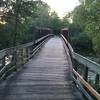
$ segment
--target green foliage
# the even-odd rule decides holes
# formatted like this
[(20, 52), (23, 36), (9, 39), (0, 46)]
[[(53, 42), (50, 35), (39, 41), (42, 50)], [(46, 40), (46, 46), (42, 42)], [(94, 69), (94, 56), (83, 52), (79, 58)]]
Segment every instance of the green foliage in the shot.
[(95, 1), (91, 0), (86, 0), (86, 6), (85, 4), (86, 8), (86, 9), (88, 13), (88, 15), (87, 20), (88, 18), (87, 24), (85, 30), (91, 38), (93, 43), (93, 48), (97, 55), (99, 56), (100, 54), (100, 1), (98, 0)]
[(79, 5), (81, 6), (76, 7), (73, 12), (73, 22), (78, 28), (83, 29), (84, 29), (86, 22), (86, 18), (85, 18), (87, 14), (85, 10), (85, 7), (83, 5)]
[(70, 23), (67, 17), (65, 16), (64, 18), (63, 16), (62, 25), (63, 28), (71, 26), (70, 25)]
[(83, 33), (79, 33), (81, 34), (75, 36), (71, 38), (71, 41), (72, 45), (77, 52), (81, 51), (79, 52), (83, 51), (81, 52), (85, 51), (88, 52), (92, 50), (92, 43), (90, 39), (87, 35), (88, 34)]
[[(82, 5), (77, 6), (74, 10), (72, 14), (73, 14), (73, 22), (71, 26), (72, 33), (76, 34), (76, 35), (80, 33), (80, 32), (84, 32), (85, 27), (87, 22), (86, 15), (87, 17), (87, 13), (86, 10), (84, 6), (83, 0), (81, 0), (82, 4)], [(76, 32), (73, 32), (74, 31)]]
[[(5, 29), (7, 28), (3, 25), (0, 25), (0, 48), (2, 49), (6, 47), (8, 47), (12, 45), (11, 42), (12, 38), (11, 37), (10, 31), (8, 35), (8, 31), (7, 33), (8, 29)], [(1, 31), (1, 29), (2, 29), (2, 30)]]
[(49, 27), (49, 23), (50, 15), (49, 17), (50, 7), (45, 3), (40, 1), (40, 2), (37, 3), (37, 8), (36, 15), (38, 15), (34, 18), (35, 17), (31, 17), (29, 24), (30, 26), (34, 26), (35, 28), (35, 26), (40, 27)]
[(50, 27), (54, 30), (54, 34), (59, 34), (62, 26), (62, 23), (59, 17), (58, 18), (58, 14), (54, 11), (55, 12), (51, 12), (50, 17)]
[[(2, 49), (8, 47), (14, 46), (19, 44), (29, 42), (36, 38), (35, 37), (36, 34), (33, 34), (34, 27), (48, 27), (53, 29), (53, 33), (55, 34), (59, 34), (61, 29), (70, 26), (69, 18), (71, 15), (71, 13), (66, 14), (63, 19), (60, 19), (58, 15), (55, 11), (51, 12), (49, 5), (40, 0), (7, 0), (3, 0), (1, 1), (0, 2), (0, 9), (2, 9), (3, 9), (3, 11), (1, 10), (0, 13), (1, 14), (0, 17), (0, 49)], [(3, 22), (5, 23), (3, 26)]]
[(99, 57), (100, 55), (100, 34), (96, 35), (92, 40), (93, 44), (93, 48), (95, 52), (96, 52)]
[(36, 9), (35, 1), (31, 0), (30, 1), (18, 0), (3, 0), (4, 4), (3, 2), (1, 8), (5, 8), (4, 9), (2, 13), (1, 20), (2, 18), (1, 22), (3, 20), (7, 23), (4, 26), (4, 28), (0, 28), (1, 33), (2, 32), (1, 34), (3, 34), (1, 41), (3, 38), (5, 41), (8, 41), (8, 43), (2, 41), (3, 42), (0, 42), (1, 45), (5, 47), (4, 45), (9, 44), (8, 46), (16, 45), (20, 43), (23, 43), (21, 42), (25, 39), (22, 37), (25, 37), (25, 32), (27, 28), (27, 24), (30, 18), (30, 17), (34, 17), (35, 13), (37, 8)]
[(37, 1), (29, 0), (26, 1), (22, 0), (2, 0), (0, 7), (2, 9), (3, 7), (3, 11), (1, 10), (0, 22), (1, 22), (5, 22), (4, 26), (2, 23), (0, 25), (0, 49), (7, 47), (13, 46), (19, 44), (23, 43), (24, 40), (24, 43), (29, 41), (33, 39), (30, 38), (32, 37), (32, 33), (30, 34), (31, 33), (27, 33), (27, 31), (29, 28), (28, 24), (31, 18), (33, 18), (37, 16), (37, 6), (38, 2)]
[(81, 31), (79, 32), (84, 32), (88, 34), (89, 38), (92, 40), (93, 48), (93, 49), (98, 56), (100, 56), (100, 0), (81, 0), (81, 5), (78, 6), (78, 8), (77, 6), (73, 12), (73, 24), (74, 28), (71, 29), (75, 29), (75, 27)]
[(75, 23), (73, 23), (69, 25), (69, 28), (71, 36), (77, 36), (82, 32), (84, 31), (78, 27), (77, 27)]

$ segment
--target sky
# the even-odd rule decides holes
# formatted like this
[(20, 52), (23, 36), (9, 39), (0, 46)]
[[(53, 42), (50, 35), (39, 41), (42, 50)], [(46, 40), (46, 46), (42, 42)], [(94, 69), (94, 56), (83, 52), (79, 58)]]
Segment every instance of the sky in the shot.
[(51, 11), (56, 11), (58, 13), (59, 17), (63, 18), (61, 17), (63, 17), (65, 13), (72, 11), (74, 8), (80, 4), (79, 1), (80, 0), (41, 0), (47, 3), (51, 8)]

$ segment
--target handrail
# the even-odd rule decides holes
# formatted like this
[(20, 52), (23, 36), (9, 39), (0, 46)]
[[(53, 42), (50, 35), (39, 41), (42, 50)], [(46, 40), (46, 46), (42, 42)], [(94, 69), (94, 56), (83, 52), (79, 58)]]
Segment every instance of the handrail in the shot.
[(38, 39), (34, 42), (32, 42), (24, 44), (9, 48), (4, 49), (0, 51), (0, 82), (3, 78), (4, 79), (10, 74), (14, 71), (15, 71), (20, 68), (21, 68), (20, 66), (27, 62), (38, 50), (42, 45), (43, 44), (44, 44), (46, 40), (52, 36), (52, 34), (48, 34), (48, 35), (42, 37)]
[(100, 65), (97, 63), (88, 59), (89, 58), (83, 57), (83, 56), (78, 54), (74, 52), (73, 56), (74, 54), (73, 58), (77, 60), (79, 62), (83, 64), (88, 67), (91, 71), (100, 75)]
[[(30, 43), (23, 44), (13, 47), (8, 48), (1, 50), (0, 51), (0, 59), (5, 55), (6, 51), (7, 51), (20, 48), (20, 49), (26, 47), (30, 47), (28, 46), (34, 45), (34, 42), (30, 42)], [(35, 39), (35, 44), (48, 37), (49, 36), (53, 35), (52, 34), (48, 34), (48, 35), (42, 37), (36, 40)]]
[(79, 75), (81, 74), (78, 74), (73, 68), (73, 73), (77, 76), (78, 80), (80, 80), (81, 83), (90, 91), (92, 91), (92, 94), (99, 100), (100, 98), (100, 94), (92, 88), (90, 84), (84, 80), (82, 76)]
[(66, 44), (73, 55), (73, 53), (74, 51), (72, 47), (65, 37), (61, 34), (61, 36), (64, 40)]
[[(95, 73), (96, 75), (96, 79), (95, 79), (98, 84), (96, 85), (100, 85), (99, 84), (98, 80), (99, 82), (100, 69), (100, 65), (95, 62), (90, 60), (87, 58), (83, 57), (83, 56), (76, 53), (74, 51), (70, 44), (64, 36), (64, 35), (61, 34), (61, 36), (64, 41), (64, 42), (66, 45), (68, 49), (70, 54), (70, 59), (71, 57), (73, 68), (72, 69), (73, 75), (72, 73), (73, 76), (71, 77), (73, 77), (76, 84), (79, 84), (77, 85), (81, 88), (83, 89), (81, 89), (83, 93), (87, 98), (87, 99), (92, 100), (94, 100), (90, 98), (94, 98), (90, 96), (92, 95), (98, 100), (100, 100), (100, 95), (88, 82), (88, 74), (89, 70)], [(76, 67), (79, 67), (74, 64), (75, 62), (76, 61), (78, 62), (76, 63), (82, 64), (85, 69), (85, 73), (83, 77), (79, 74), (77, 69), (79, 69)], [(91, 95), (90, 94), (91, 92)]]

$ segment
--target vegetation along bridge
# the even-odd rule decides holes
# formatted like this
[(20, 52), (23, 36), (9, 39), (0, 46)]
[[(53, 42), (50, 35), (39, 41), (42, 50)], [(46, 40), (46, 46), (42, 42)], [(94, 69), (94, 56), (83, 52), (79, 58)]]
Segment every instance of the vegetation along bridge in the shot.
[[(41, 30), (42, 35), (38, 35), (42, 37), (37, 37), (34, 42), (29, 43), (10, 48), (5, 49), (1, 51), (0, 52), (0, 100), (100, 100), (100, 95), (98, 90), (99, 84), (100, 69), (100, 65), (74, 52), (69, 42), (68, 33), (67, 29), (63, 30), (62, 29), (61, 35), (60, 37), (56, 37), (52, 35), (50, 29), (45, 29), (47, 30)], [(89, 80), (90, 76), (89, 77), (90, 73), (93, 73), (95, 79), (94, 83), (95, 85), (90, 84)]]

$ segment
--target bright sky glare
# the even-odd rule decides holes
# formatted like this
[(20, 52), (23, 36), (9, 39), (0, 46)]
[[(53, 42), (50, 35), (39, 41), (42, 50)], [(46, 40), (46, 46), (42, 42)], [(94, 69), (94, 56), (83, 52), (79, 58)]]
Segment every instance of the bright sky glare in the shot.
[(52, 11), (54, 11), (54, 10), (58, 13), (60, 17), (63, 17), (64, 14), (71, 11), (77, 6), (80, 4), (79, 1), (80, 0), (41, 0), (45, 2), (49, 5), (50, 5)]

